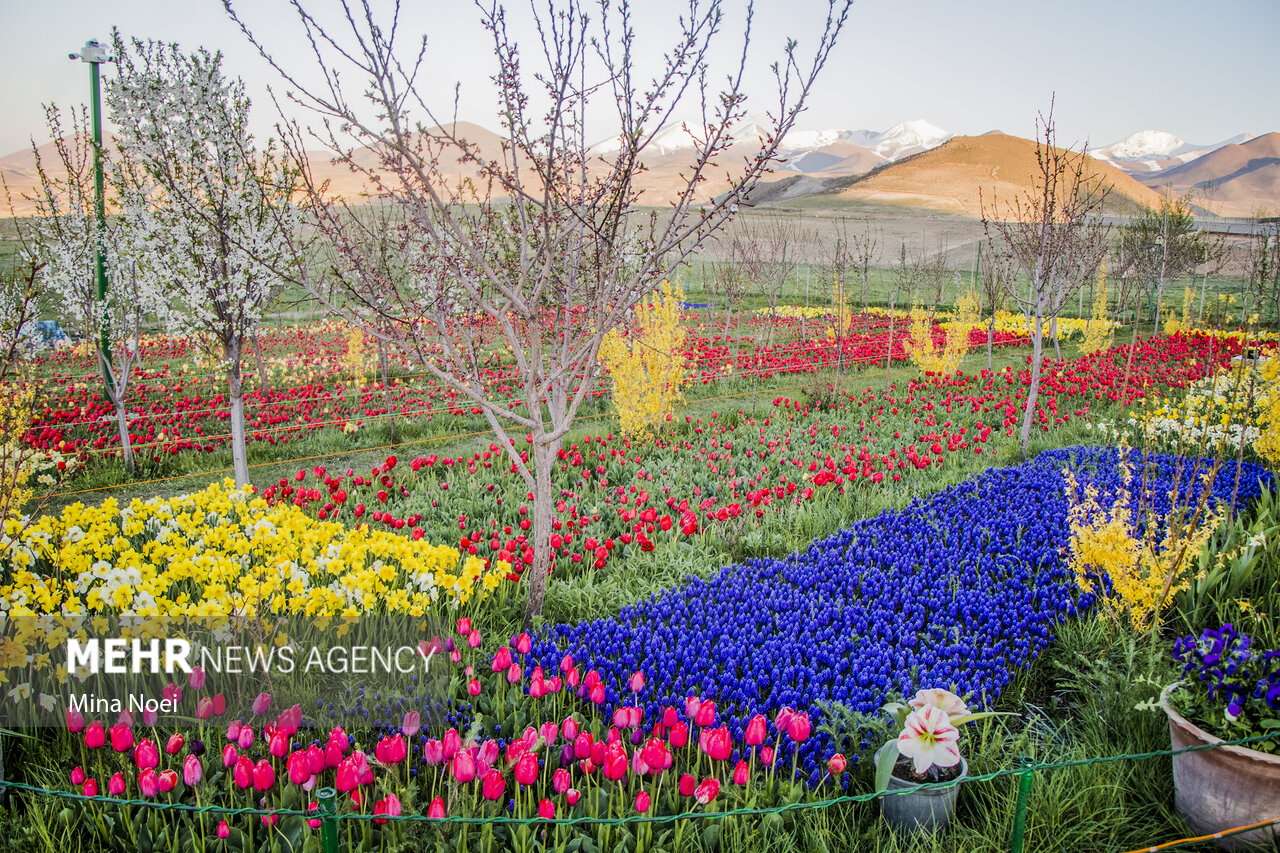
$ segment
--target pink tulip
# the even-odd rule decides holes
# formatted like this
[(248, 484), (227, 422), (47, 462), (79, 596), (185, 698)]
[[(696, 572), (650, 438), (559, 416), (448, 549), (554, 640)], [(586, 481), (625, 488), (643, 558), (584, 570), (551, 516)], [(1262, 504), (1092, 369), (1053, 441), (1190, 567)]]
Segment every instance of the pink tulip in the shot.
[(741, 759), (735, 766), (733, 774), (733, 783), (742, 787), (748, 783), (750, 773), (748, 763)]
[(278, 731), (270, 737), (268, 749), (269, 754), (275, 757), (282, 757), (289, 752), (290, 744), (289, 738), (282, 732)]
[(338, 765), (335, 776), (335, 786), (340, 793), (345, 793), (355, 790), (359, 785), (359, 775), (351, 759), (347, 757)]
[(228, 824), (226, 820), (221, 820), (217, 828), (216, 834), (219, 839), (225, 839), (229, 837), (230, 833)]
[(744, 741), (749, 746), (758, 746), (764, 741), (766, 734), (766, 718), (761, 714), (757, 714), (749, 721), (744, 734)]
[(247, 756), (239, 756), (235, 761), (232, 773), (234, 783), (239, 788), (243, 790), (249, 788), (253, 783), (253, 761)]
[(327, 766), (326, 759), (323, 751), (318, 745), (312, 744), (305, 752), (305, 756), (308, 768), (312, 774), (320, 774)]
[(200, 720), (207, 720), (213, 716), (213, 703), (211, 699), (207, 697), (203, 697), (198, 700), (196, 711), (196, 718)]
[(162, 690), (162, 694), (165, 700), (175, 704), (181, 701), (182, 689), (175, 684), (170, 683)]
[(281, 712), (277, 718), (276, 729), (286, 737), (291, 737), (298, 729), (301, 724), (301, 709), (300, 704), (296, 704)]
[(529, 634), (526, 632), (519, 635), (515, 641), (515, 646), (518, 652), (522, 654), (529, 654), (531, 649), (531, 639)]
[(651, 798), (648, 792), (642, 790), (636, 795), (635, 804), (635, 810), (639, 813), (643, 814), (649, 810), (651, 803)]
[(565, 654), (560, 661), (559, 668), (561, 672), (567, 674), (570, 670), (574, 668), (574, 661), (572, 655), (568, 654)]
[(106, 738), (106, 734), (103, 724), (99, 721), (95, 721), (88, 725), (84, 735), (84, 741), (87, 748), (94, 749), (100, 748), (105, 744)]
[(526, 752), (519, 757), (516, 765), (514, 775), (517, 783), (521, 785), (528, 786), (535, 783), (538, 775), (538, 762), (536, 754)]
[(468, 684), (468, 694), (473, 697), (480, 695), (482, 689), (481, 684), (477, 679), (471, 679)]
[(314, 775), (308, 763), (305, 753), (301, 752), (291, 752), (286, 762), (286, 770), (290, 782), (296, 785), (302, 785), (309, 781)]
[(568, 717), (563, 722), (561, 728), (561, 733), (566, 740), (572, 741), (577, 737), (579, 729), (578, 723), (574, 717)]
[(691, 775), (686, 773), (681, 775), (678, 782), (678, 790), (681, 795), (686, 797), (693, 796), (696, 786), (696, 779)]
[(269, 789), (273, 786), (275, 779), (275, 771), (271, 764), (264, 759), (259, 761), (253, 770), (253, 782), (255, 790), (264, 791)]
[(827, 764), (829, 775), (837, 776), (843, 773), (847, 766), (847, 759), (840, 753), (835, 753), (829, 759)]
[[(306, 821), (307, 825), (312, 829), (318, 829), (322, 824), (321, 819), (315, 818), (307, 818)], [(307, 810), (309, 812), (314, 812), (318, 811), (320, 807), (318, 802), (313, 801), (309, 803)]]
[(212, 697), (213, 712), (214, 716), (221, 716), (225, 711), (225, 700), (222, 694), (218, 693)]
[(460, 636), (464, 636), (470, 633), (472, 629), (470, 617), (462, 617), (457, 620), (457, 632)]
[(246, 750), (250, 748), (254, 742), (255, 738), (254, 731), (251, 726), (246, 725), (240, 729), (237, 741), (241, 750)]
[(168, 738), (165, 748), (166, 753), (171, 755), (176, 754), (181, 751), (186, 742), (180, 733), (175, 733)]
[(148, 739), (141, 739), (134, 750), (134, 760), (135, 764), (140, 770), (157, 767), (159, 763), (159, 752), (155, 745)]
[(501, 647), (495, 655), (490, 669), (494, 672), (501, 672), (509, 669), (513, 663), (511, 652), (508, 647)]
[(790, 735), (793, 741), (797, 743), (803, 743), (808, 739), (811, 733), (811, 723), (807, 713), (799, 712), (792, 717), (790, 724)]
[(564, 793), (571, 785), (571, 776), (568, 770), (562, 767), (557, 769), (554, 773), (552, 781), (553, 789), (558, 793)]
[(67, 709), (65, 721), (67, 730), (72, 733), (79, 733), (85, 728), (85, 721), (83, 716), (79, 711), (69, 708)]
[(522, 678), (522, 669), (519, 664), (514, 662), (507, 668), (506, 675), (506, 680), (512, 684), (518, 683)]
[(491, 800), (497, 800), (503, 797), (505, 790), (505, 781), (501, 773), (495, 769), (491, 769), (485, 776), (482, 785), (482, 793), (485, 798)]
[(177, 785), (179, 778), (175, 770), (167, 769), (160, 772), (157, 776), (157, 783), (160, 792), (165, 793), (171, 792)]
[(184, 760), (183, 769), (183, 781), (186, 786), (191, 787), (199, 784), (203, 776), (203, 769), (199, 758), (193, 754), (188, 754)]
[(142, 715), (144, 725), (154, 727), (158, 721), (158, 712), (150, 709), (144, 709)]
[(430, 766), (437, 766), (444, 760), (442, 743), (437, 739), (432, 738), (427, 740), (423, 746), (423, 756), (426, 763)]
[(407, 756), (407, 745), (402, 735), (397, 735), (381, 738), (375, 748), (375, 756), (379, 763), (386, 764), (397, 764), (403, 762)]
[(222, 760), (224, 767), (229, 767), (236, 763), (238, 756), (237, 750), (235, 744), (227, 744), (224, 748), (222, 754)]
[(431, 801), (428, 811), (428, 818), (442, 818), (446, 816), (446, 811), (444, 802), (441, 797), (437, 797)]
[[(394, 794), (388, 794), (386, 798), (375, 803), (374, 815), (384, 814), (390, 817), (399, 816), (402, 812), (402, 804), (398, 797)], [(385, 819), (379, 820), (375, 819), (375, 823), (387, 823)]]
[(630, 676), (629, 685), (630, 692), (639, 693), (645, 688), (646, 680), (643, 671), (637, 671)]
[(108, 793), (112, 796), (120, 796), (126, 791), (126, 784), (122, 772), (117, 772), (108, 780)]
[(206, 675), (204, 671), (201, 667), (197, 666), (192, 668), (188, 676), (189, 687), (194, 690), (199, 691), (205, 686), (206, 680)]
[(669, 741), (674, 748), (683, 748), (688, 742), (689, 733), (688, 726), (685, 722), (680, 721), (670, 728)]
[(99, 793), (98, 784), (96, 779), (90, 778), (84, 782), (82, 790), (83, 795), (87, 797), (96, 797)]
[(602, 770), (606, 778), (615, 781), (620, 780), (626, 775), (629, 764), (625, 750), (618, 744), (612, 744), (604, 757)]
[(421, 717), (419, 711), (409, 711), (404, 716), (402, 720), (401, 730), (404, 735), (411, 738), (418, 733), (421, 728)]
[(455, 779), (460, 783), (466, 783), (471, 781), (475, 778), (476, 774), (475, 760), (469, 752), (457, 752), (452, 761), (451, 771)]
[(694, 792), (694, 797), (698, 803), (704, 805), (715, 799), (719, 792), (720, 788), (720, 784), (718, 780), (713, 778), (708, 778), (698, 785)]
[[(700, 747), (712, 760), (720, 761), (727, 760), (733, 751), (733, 745), (731, 736), (727, 727), (721, 727), (715, 729), (705, 730), (700, 737)], [(701, 742), (703, 735), (705, 739), (705, 744)]]
[(75, 766), (71, 772), (70, 777), (71, 784), (77, 786), (82, 785), (85, 781), (86, 775), (80, 766)]
[(772, 766), (775, 759), (775, 749), (771, 746), (764, 746), (761, 750), (761, 761), (764, 766)]
[(458, 753), (461, 748), (461, 740), (458, 732), (454, 729), (449, 729), (445, 734), (442, 741), (443, 751), (443, 755), (445, 759), (452, 759)]
[(154, 769), (149, 768), (141, 771), (138, 775), (139, 790), (143, 796), (150, 797), (155, 797), (158, 793), (158, 779)]
[(261, 815), (261, 821), (264, 827), (270, 828), (278, 822), (279, 816), (273, 812)]
[(715, 702), (711, 700), (703, 700), (698, 707), (694, 719), (695, 724), (700, 727), (707, 727), (714, 726), (716, 719), (716, 709)]
[(110, 738), (111, 738), (112, 749), (117, 752), (125, 752), (132, 749), (134, 745), (134, 736), (131, 728), (125, 725), (117, 724), (109, 729)]
[(692, 696), (686, 698), (685, 707), (685, 715), (688, 720), (693, 721), (697, 714), (701, 701), (698, 697)]
[(478, 648), (482, 641), (480, 631), (472, 629), (467, 636), (467, 645), (471, 648)]
[(251, 707), (252, 713), (256, 715), (263, 715), (269, 710), (271, 703), (271, 695), (265, 692), (261, 692), (253, 701)]

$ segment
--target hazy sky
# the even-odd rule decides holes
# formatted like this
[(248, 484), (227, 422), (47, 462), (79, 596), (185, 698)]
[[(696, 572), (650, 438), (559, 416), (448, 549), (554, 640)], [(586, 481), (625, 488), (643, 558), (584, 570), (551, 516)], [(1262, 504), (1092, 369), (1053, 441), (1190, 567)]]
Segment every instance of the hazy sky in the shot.
[[(993, 129), (1031, 137), (1036, 116), (1056, 89), (1059, 142), (1104, 146), (1140, 129), (1166, 130), (1190, 142), (1209, 143), (1246, 131), (1257, 134), (1280, 129), (1280, 54), (1273, 41), (1280, 28), (1280, 0), (1238, 0), (1218, 6), (1191, 0), (1083, 0), (1052, 4), (1037, 0), (857, 0), (848, 27), (798, 128), (884, 129), (904, 119), (925, 119), (953, 133), (980, 133)], [(247, 79), (260, 133), (269, 129), (276, 118), (265, 88), (285, 89), (214, 0), (0, 0), (0, 156), (28, 146), (30, 137), (46, 140), (42, 103), (73, 105), (88, 102), (88, 67), (66, 58), (89, 38), (108, 40), (113, 25), (126, 34), (224, 51), (226, 69)], [(451, 103), (454, 83), (462, 83), (459, 116), (494, 129), (492, 49), (471, 5), (459, 0), (406, 0), (401, 33), (427, 35), (428, 49), (423, 88), (428, 103)], [(767, 71), (788, 34), (812, 45), (826, 5), (812, 0), (759, 0), (749, 56), (754, 109), (765, 110), (772, 83)], [(241, 0), (237, 5), (280, 61), (306, 75), (310, 57), (285, 0)], [(642, 56), (659, 56), (676, 17), (689, 0), (638, 0), (634, 17)], [(723, 61), (740, 38), (743, 3), (726, 1)], [(336, 8), (332, 0), (304, 0), (306, 8), (324, 16)], [(518, 19), (512, 30), (525, 40), (528, 60), (536, 58), (533, 41)], [(529, 6), (515, 3), (520, 19)]]

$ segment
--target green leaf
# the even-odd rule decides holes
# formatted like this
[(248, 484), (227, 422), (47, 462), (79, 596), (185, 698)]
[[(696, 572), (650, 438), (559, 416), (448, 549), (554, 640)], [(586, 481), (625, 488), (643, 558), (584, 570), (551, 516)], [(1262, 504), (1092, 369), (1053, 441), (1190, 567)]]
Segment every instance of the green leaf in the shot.
[(887, 791), (894, 766), (899, 756), (899, 752), (896, 741), (888, 741), (878, 754), (878, 762), (876, 766), (875, 783), (875, 791)]
[(1016, 716), (1017, 712), (977, 712), (949, 717), (948, 722), (953, 726), (957, 726), (976, 721), (984, 718), (996, 716)]

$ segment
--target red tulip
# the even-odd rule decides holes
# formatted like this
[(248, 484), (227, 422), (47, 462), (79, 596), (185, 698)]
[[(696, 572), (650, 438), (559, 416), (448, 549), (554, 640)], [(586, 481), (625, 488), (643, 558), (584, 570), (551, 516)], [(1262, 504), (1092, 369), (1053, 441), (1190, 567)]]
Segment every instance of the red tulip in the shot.
[[(387, 797), (376, 802), (374, 811), (375, 815), (384, 814), (390, 817), (399, 816), (402, 812), (402, 804), (398, 797), (394, 794), (388, 794)], [(375, 819), (375, 823), (387, 823), (386, 819)]]
[(683, 748), (688, 742), (689, 731), (686, 723), (682, 721), (678, 721), (670, 728), (669, 741), (674, 748)]
[(83, 784), (82, 792), (85, 797), (96, 797), (99, 793), (97, 780), (89, 777)]
[(828, 761), (827, 767), (830, 774), (834, 776), (842, 774), (845, 770), (847, 766), (846, 758), (840, 753), (835, 753)]
[(551, 819), (555, 817), (555, 805), (548, 799), (544, 799), (540, 800), (538, 810), (540, 818), (547, 819)]
[(247, 756), (241, 756), (236, 759), (233, 769), (233, 779), (236, 786), (242, 790), (250, 787), (253, 783), (253, 774), (254, 768), (252, 760)]
[(158, 767), (159, 761), (159, 753), (155, 745), (148, 739), (141, 739), (134, 750), (134, 762), (139, 769), (145, 769)]
[(126, 784), (122, 772), (117, 772), (108, 780), (108, 793), (112, 796), (120, 796), (126, 791)]
[(761, 750), (761, 761), (764, 766), (772, 766), (775, 759), (775, 752), (773, 746), (764, 746)]
[(553, 789), (558, 793), (564, 793), (571, 785), (571, 776), (568, 770), (562, 767), (557, 769), (553, 775)]
[(748, 783), (750, 774), (749, 767), (746, 761), (740, 760), (735, 766), (733, 774), (733, 782), (737, 785), (743, 786)]
[(118, 724), (109, 729), (110, 738), (111, 738), (112, 749), (117, 752), (124, 752), (133, 748), (134, 744), (134, 736), (132, 730), (128, 725)]
[(710, 700), (704, 700), (698, 706), (694, 719), (695, 724), (701, 727), (708, 727), (715, 725), (716, 715), (716, 709), (714, 701)]
[(761, 714), (757, 714), (749, 721), (744, 734), (744, 741), (749, 746), (758, 746), (764, 741), (766, 734), (766, 718)]
[(635, 806), (636, 812), (643, 814), (649, 810), (651, 803), (651, 799), (648, 792), (642, 790), (636, 795)]
[(602, 769), (606, 778), (616, 781), (621, 779), (626, 775), (628, 768), (628, 762), (625, 750), (618, 744), (612, 744), (606, 753), (602, 765)]
[(733, 749), (732, 739), (727, 727), (721, 727), (716, 729), (704, 730), (705, 743), (699, 743), (702, 750), (713, 760), (720, 761), (728, 759), (732, 753)]
[(83, 715), (78, 711), (74, 709), (68, 708), (65, 718), (67, 730), (72, 733), (79, 733), (85, 728), (85, 721)]
[(452, 761), (451, 769), (454, 777), (459, 783), (466, 783), (472, 781), (476, 775), (476, 768), (474, 759), (470, 752), (461, 751), (456, 753)]
[(157, 795), (159, 790), (157, 775), (153, 769), (149, 768), (139, 772), (138, 777), (139, 789), (142, 795), (148, 797), (153, 797)]
[(230, 833), (228, 824), (226, 820), (221, 820), (217, 828), (216, 832), (217, 838), (224, 839), (229, 837)]
[(696, 787), (696, 779), (691, 775), (686, 773), (681, 775), (678, 784), (679, 793), (683, 796), (688, 797), (693, 795)]
[(166, 753), (171, 754), (175, 754), (181, 751), (185, 742), (183, 736), (179, 733), (174, 733), (167, 741), (165, 749)]
[(792, 739), (797, 743), (803, 743), (808, 739), (811, 733), (811, 723), (807, 713), (796, 713), (791, 719), (789, 732)]
[(103, 724), (99, 721), (94, 721), (85, 729), (84, 741), (87, 748), (94, 749), (101, 747), (105, 744), (106, 736), (105, 730)]
[(428, 818), (442, 818), (446, 816), (446, 811), (444, 802), (441, 797), (436, 797), (431, 801), (428, 811)]
[(570, 807), (576, 806), (577, 803), (580, 797), (580, 791), (574, 788), (569, 788), (566, 792), (566, 801)]

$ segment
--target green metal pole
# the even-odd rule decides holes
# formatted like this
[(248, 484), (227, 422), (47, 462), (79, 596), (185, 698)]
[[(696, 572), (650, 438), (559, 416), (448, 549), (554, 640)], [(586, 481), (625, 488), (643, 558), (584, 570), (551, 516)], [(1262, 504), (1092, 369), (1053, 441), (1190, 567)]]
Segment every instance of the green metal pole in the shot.
[(1024, 768), (1019, 777), (1019, 784), (1016, 808), (1011, 841), (1011, 853), (1023, 853), (1025, 842), (1026, 819), (1030, 795), (1034, 778), (1034, 762), (1030, 758), (1023, 756), (1018, 761)]
[(336, 795), (335, 789), (331, 787), (323, 787), (316, 792), (320, 804), (321, 820), (321, 845), (324, 853), (338, 853), (339, 849), (336, 815), (336, 809), (334, 799)]
[[(93, 128), (94, 156), (94, 179), (97, 234), (95, 257), (97, 296), (102, 309), (100, 343), (100, 356), (103, 363), (104, 384), (107, 380), (111, 363), (109, 312), (107, 306), (107, 279), (105, 265), (105, 248), (106, 230), (103, 168), (102, 163), (102, 137), (100, 91), (100, 62), (91, 61), (91, 108)], [(108, 398), (115, 396), (108, 387)]]

